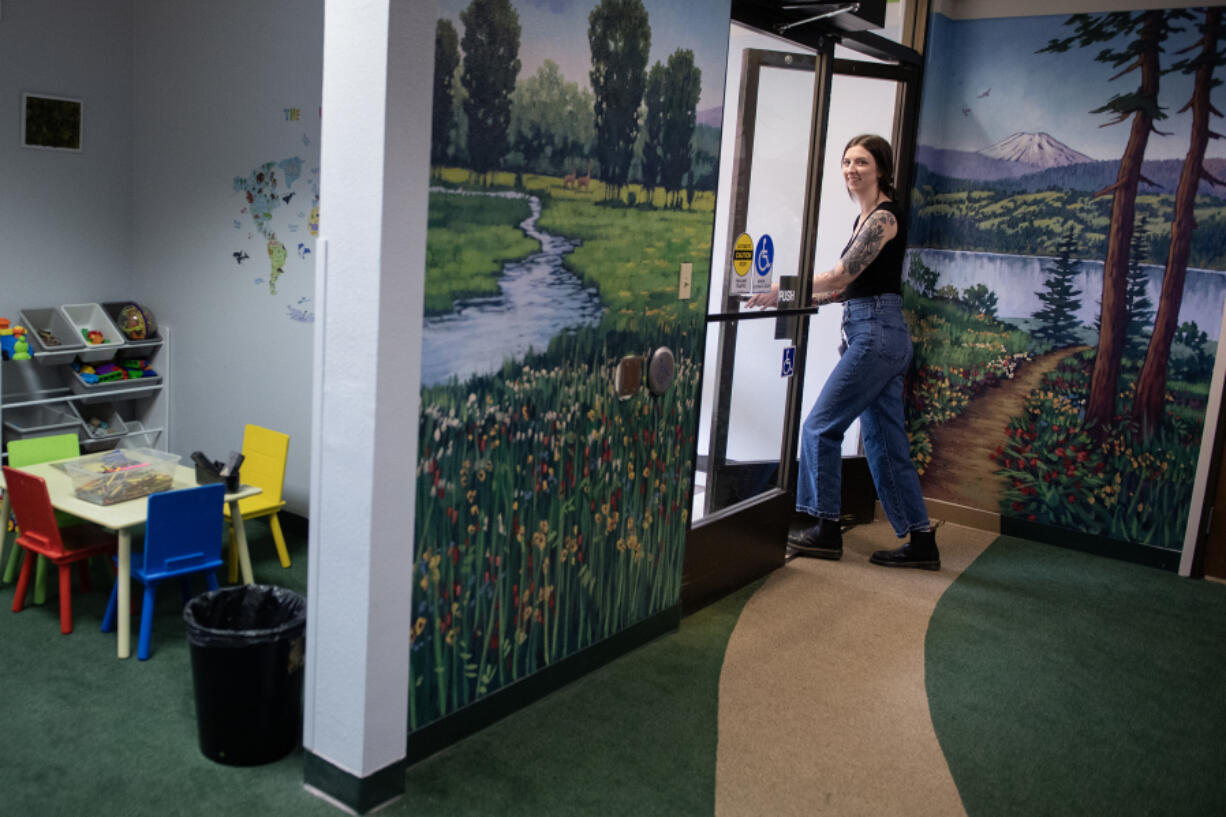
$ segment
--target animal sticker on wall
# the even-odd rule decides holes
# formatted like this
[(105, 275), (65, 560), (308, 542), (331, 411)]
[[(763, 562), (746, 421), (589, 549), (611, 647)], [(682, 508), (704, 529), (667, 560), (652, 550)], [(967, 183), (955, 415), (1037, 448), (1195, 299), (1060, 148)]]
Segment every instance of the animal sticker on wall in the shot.
[[(305, 157), (295, 154), (278, 160), (268, 161), (233, 177), (232, 191), (240, 198), (239, 217), (232, 220), (235, 231), (246, 234), (245, 239), (231, 254), (236, 265), (250, 269), (247, 261), (263, 268), (264, 274), (242, 279), (252, 282), (268, 295), (285, 303), (285, 312), (281, 314), (296, 322), (309, 323), (314, 319), (313, 311), (303, 308), (297, 297), (314, 291), (313, 238), (318, 237), (319, 199), (319, 177), (318, 156), (316, 152)], [(294, 141), (309, 147), (313, 141), (309, 135), (301, 132), (301, 108), (286, 107), (277, 111), (279, 121), (293, 125)]]
[(1060, 540), (1087, 536), (1174, 552), (1184, 542), (1226, 292), (1226, 146), (1213, 122), (1226, 107), (1221, 7), (960, 21), (934, 15), (927, 74), (952, 78), (924, 92), (912, 199), (907, 301), (916, 351), (909, 393), (909, 432), (927, 496), (997, 513), (1030, 533)]
[[(730, 3), (664, 0), (442, 0), (437, 20), (415, 554), (410, 727), (417, 728), (678, 604), (691, 486), (699, 378), (713, 223)], [(616, 362), (664, 346), (675, 354), (677, 376), (661, 395), (643, 389), (622, 401), (613, 389)], [(692, 264), (692, 298), (678, 298), (677, 271)]]

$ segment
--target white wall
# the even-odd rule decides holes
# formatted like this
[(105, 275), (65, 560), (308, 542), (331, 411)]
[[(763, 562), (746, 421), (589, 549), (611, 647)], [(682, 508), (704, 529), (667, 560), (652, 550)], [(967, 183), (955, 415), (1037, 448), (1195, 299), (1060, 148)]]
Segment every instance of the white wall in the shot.
[[(16, 322), (18, 310), (74, 303), (118, 300), (131, 295), (131, 248), (131, 0), (4, 0), (0, 20), (0, 249), (0, 314)], [(41, 150), (20, 147), (22, 92), (83, 99), (82, 151), (76, 152)]]
[[(272, 427), (292, 436), (285, 490), (290, 509), (305, 514), (308, 506), (313, 323), (290, 319), (294, 308), (314, 312), (314, 258), (296, 253), (299, 241), (313, 251), (314, 240), (296, 214), (311, 203), (310, 170), (318, 168), (323, 31), (323, 0), (174, 0), (133, 0), (132, 153), (134, 298), (152, 307), (159, 319), (173, 328), (170, 450), (185, 456), (198, 449), (216, 458), (239, 448), (245, 422)], [(275, 295), (270, 294), (267, 244), (242, 209), (242, 195), (234, 191), (234, 180), (264, 163), (296, 156), (305, 160), (301, 178), (281, 194), (294, 193), (294, 200), (274, 213), (279, 238), (290, 251)], [(300, 109), (299, 121), (286, 121), (286, 108)], [(241, 249), (250, 257), (240, 265), (232, 255)], [(290, 222), (299, 225), (298, 233), (287, 233)]]

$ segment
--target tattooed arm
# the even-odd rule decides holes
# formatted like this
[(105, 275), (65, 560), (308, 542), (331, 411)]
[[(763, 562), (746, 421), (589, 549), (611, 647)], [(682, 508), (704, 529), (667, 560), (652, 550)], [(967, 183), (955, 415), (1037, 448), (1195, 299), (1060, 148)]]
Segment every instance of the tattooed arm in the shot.
[(874, 261), (884, 245), (898, 234), (898, 225), (895, 216), (887, 210), (877, 210), (871, 214), (856, 234), (846, 252), (830, 271), (816, 274), (813, 281), (813, 306), (837, 301), (847, 287)]

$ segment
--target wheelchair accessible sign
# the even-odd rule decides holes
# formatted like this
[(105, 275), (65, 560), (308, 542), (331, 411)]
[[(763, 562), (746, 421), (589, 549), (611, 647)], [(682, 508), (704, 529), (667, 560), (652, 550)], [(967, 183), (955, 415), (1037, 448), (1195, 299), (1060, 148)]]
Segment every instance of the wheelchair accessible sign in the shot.
[(769, 234), (763, 234), (758, 241), (753, 256), (753, 273), (751, 287), (752, 293), (767, 292), (771, 291), (774, 254), (773, 241)]

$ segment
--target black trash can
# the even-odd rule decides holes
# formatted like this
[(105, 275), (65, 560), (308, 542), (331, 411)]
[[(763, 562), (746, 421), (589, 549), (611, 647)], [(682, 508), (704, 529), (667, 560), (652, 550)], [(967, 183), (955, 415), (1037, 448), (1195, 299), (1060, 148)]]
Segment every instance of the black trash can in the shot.
[(209, 759), (228, 765), (249, 766), (272, 762), (289, 754), (301, 739), (304, 642), (306, 614), (305, 598), (290, 590), (275, 586), (245, 585), (207, 592), (192, 599), (183, 610), (191, 659), (200, 750)]

